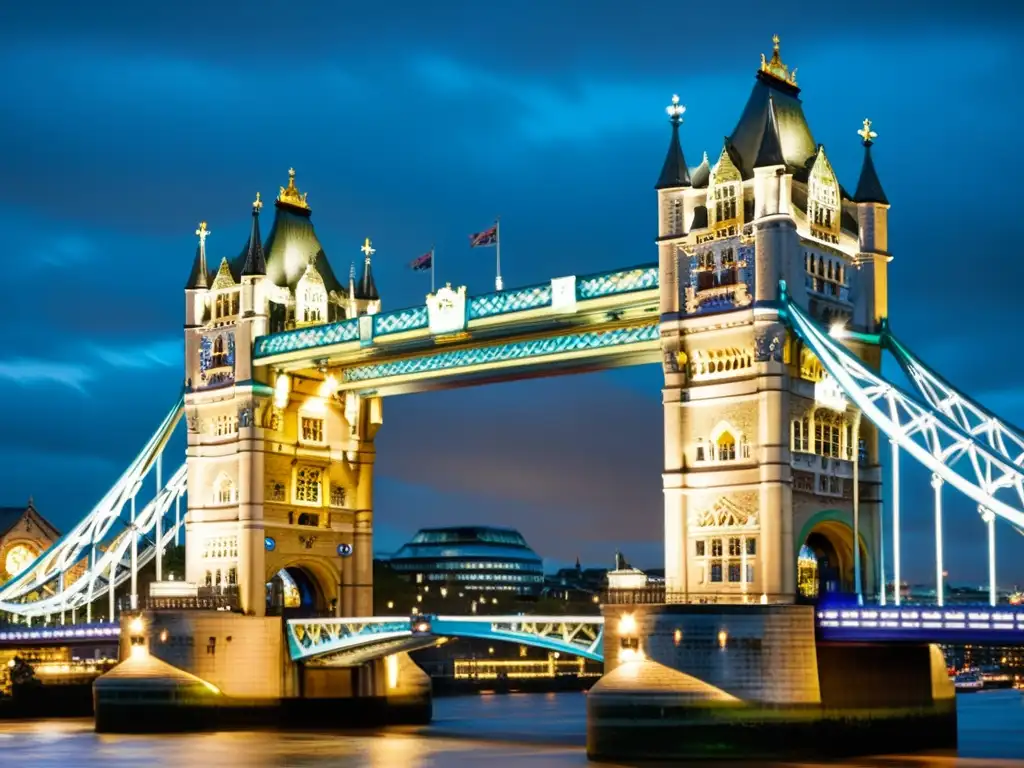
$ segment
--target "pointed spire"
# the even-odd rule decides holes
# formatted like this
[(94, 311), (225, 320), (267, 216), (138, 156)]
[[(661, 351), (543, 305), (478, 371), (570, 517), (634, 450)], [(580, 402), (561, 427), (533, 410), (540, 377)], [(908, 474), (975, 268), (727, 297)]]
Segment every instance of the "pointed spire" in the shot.
[(349, 284), (349, 299), (354, 301), (355, 297), (355, 279), (356, 271), (354, 262), (350, 263)]
[(765, 124), (759, 149), (753, 167), (758, 168), (785, 165), (775, 108), (774, 99), (769, 93), (769, 102), (765, 118)]
[(204, 221), (199, 223), (199, 228), (194, 232), (199, 239), (199, 242), (189, 279), (186, 285), (186, 290), (191, 289), (204, 289), (208, 287), (209, 279), (205, 247), (205, 241), (210, 232), (207, 228), (207, 223)]
[(681, 105), (678, 95), (673, 95), (671, 104), (666, 108), (672, 127), (672, 135), (669, 147), (660, 176), (656, 185), (657, 190), (691, 186), (691, 182), (679, 138), (679, 128), (683, 121), (682, 116), (685, 111), (685, 106)]
[(266, 265), (259, 225), (259, 214), (263, 205), (259, 192), (257, 192), (252, 211), (252, 226), (246, 250), (246, 256), (241, 276), (266, 275)]
[(864, 119), (862, 129), (857, 132), (862, 137), (862, 141), (865, 151), (862, 169), (854, 197), (854, 201), (858, 203), (875, 203), (888, 205), (889, 203), (876, 172), (871, 153), (871, 148), (877, 135), (871, 128), (871, 123), (870, 119)]
[(357, 293), (356, 298), (365, 300), (374, 301), (379, 300), (379, 296), (374, 281), (372, 274), (371, 257), (375, 250), (372, 246), (370, 238), (366, 238), (361, 249), (365, 257), (363, 269)]

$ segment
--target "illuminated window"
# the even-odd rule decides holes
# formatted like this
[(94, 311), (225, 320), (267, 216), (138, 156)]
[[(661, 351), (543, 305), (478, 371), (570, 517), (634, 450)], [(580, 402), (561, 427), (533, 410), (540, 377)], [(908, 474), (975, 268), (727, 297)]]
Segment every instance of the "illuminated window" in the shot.
[(234, 415), (226, 415), (222, 414), (217, 417), (214, 422), (214, 431), (217, 436), (225, 436), (237, 433), (237, 417)]
[(822, 457), (835, 458), (845, 458), (842, 450), (844, 426), (838, 414), (833, 414), (819, 410), (815, 415), (814, 437), (815, 441), (814, 452)]
[(715, 187), (713, 195), (714, 199), (715, 223), (725, 222), (737, 218), (737, 185), (733, 184), (724, 184)]
[(7, 552), (4, 559), (4, 568), (8, 577), (12, 577), (20, 573), (34, 561), (36, 557), (34, 551), (27, 546), (22, 544), (18, 544), (11, 547)]
[(346, 497), (346, 493), (343, 487), (332, 485), (330, 492), (330, 502), (331, 506), (340, 507), (344, 506)]
[(324, 436), (324, 420), (320, 418), (301, 416), (301, 430), (302, 440), (308, 442), (323, 442)]
[(238, 536), (222, 536), (220, 537), (213, 537), (205, 539), (203, 543), (202, 558), (205, 560), (233, 560), (238, 558)]
[(213, 308), (213, 319), (217, 320), (239, 315), (239, 294), (236, 290), (229, 293), (222, 293), (217, 295), (214, 301)]
[(672, 220), (671, 218), (672, 233), (677, 234), (681, 234), (683, 231), (683, 209), (682, 200), (676, 198), (672, 204)]
[(805, 417), (801, 419), (797, 419), (792, 422), (792, 450), (796, 452), (809, 452), (809, 419)]
[(227, 365), (227, 354), (224, 336), (220, 335), (215, 338), (212, 345), (211, 356), (211, 368), (217, 368)]
[(221, 473), (218, 477), (215, 483), (215, 501), (219, 504), (229, 504), (236, 501), (236, 494), (234, 485), (232, 479), (225, 473)]
[(295, 499), (296, 503), (319, 504), (321, 497), (322, 472), (319, 468), (303, 467), (296, 472)]
[(725, 430), (718, 438), (716, 442), (716, 456), (719, 461), (731, 461), (736, 459), (736, 441), (732, 434)]

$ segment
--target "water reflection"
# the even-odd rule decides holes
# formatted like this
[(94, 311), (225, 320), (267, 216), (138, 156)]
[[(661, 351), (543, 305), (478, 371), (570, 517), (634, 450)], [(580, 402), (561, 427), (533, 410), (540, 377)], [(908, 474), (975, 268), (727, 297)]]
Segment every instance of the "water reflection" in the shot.
[[(0, 763), (6, 765), (111, 768), (207, 765), (229, 768), (269, 768), (279, 766), (328, 766), (384, 768), (459, 768), (492, 762), (503, 767), (557, 768), (588, 765), (583, 749), (585, 734), (585, 695), (579, 693), (503, 695), (438, 699), (435, 703), (435, 722), (427, 728), (396, 728), (378, 733), (247, 732), (150, 736), (96, 735), (89, 720), (58, 720), (34, 722), (0, 722)], [(961, 757), (879, 758), (849, 762), (845, 765), (888, 767), (897, 765), (958, 767), (1011, 765), (1024, 758), (1024, 703), (1018, 691), (998, 691), (959, 696)]]

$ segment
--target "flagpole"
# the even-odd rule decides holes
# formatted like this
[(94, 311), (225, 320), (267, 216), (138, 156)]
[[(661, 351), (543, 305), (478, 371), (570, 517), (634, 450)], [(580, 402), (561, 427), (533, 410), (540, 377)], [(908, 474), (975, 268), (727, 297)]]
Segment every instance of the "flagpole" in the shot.
[(503, 291), (503, 283), (501, 275), (500, 248), (500, 216), (497, 216), (495, 223), (495, 234), (496, 256), (496, 276), (495, 285), (496, 291)]
[(431, 294), (435, 293), (435, 248), (432, 244), (431, 253)]

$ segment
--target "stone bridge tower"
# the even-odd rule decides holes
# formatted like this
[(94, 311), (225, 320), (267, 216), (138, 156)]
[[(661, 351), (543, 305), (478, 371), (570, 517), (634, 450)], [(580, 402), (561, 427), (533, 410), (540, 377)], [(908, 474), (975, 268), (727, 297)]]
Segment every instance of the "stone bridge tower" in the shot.
[(372, 615), (372, 482), (375, 434), (382, 421), (380, 399), (338, 395), (330, 380), (312, 381), (252, 365), (255, 340), (270, 332), (293, 330), (298, 333), (349, 317), (379, 311), (380, 302), (371, 271), (372, 246), (365, 241), (363, 274), (356, 284), (354, 267), (347, 287), (339, 283), (314, 232), (307, 196), (296, 187), (294, 170), (289, 172), (288, 186), (280, 189), (272, 228), (265, 242), (260, 238), (260, 195), (252, 205), (251, 234), (239, 255), (211, 262), (206, 254), (209, 231), (204, 221), (196, 232), (200, 242), (186, 290), (185, 354), (188, 487), (188, 514), (186, 520), (186, 579), (209, 593), (235, 595), (245, 613), (258, 616), (290, 609), (349, 615)]
[[(872, 165), (870, 125), (861, 132), (867, 146), (860, 186), (852, 199), (839, 183), (823, 147), (814, 141), (802, 108), (795, 76), (781, 60), (777, 37), (770, 60), (764, 55), (750, 96), (735, 128), (718, 150), (693, 169), (687, 167), (679, 135), (684, 109), (675, 96), (668, 110), (673, 134), (657, 186), (665, 416), (665, 563), (669, 600), (692, 600), (704, 595), (740, 601), (791, 599), (800, 591), (854, 591), (858, 572), (864, 593), (877, 592), (881, 484), (876, 431), (836, 390), (815, 357), (788, 333), (781, 316), (780, 280), (785, 280), (790, 298), (826, 325), (875, 332), (886, 315), (887, 201)], [(851, 349), (877, 368), (878, 348), (850, 343)], [(856, 527), (861, 545), (853, 545)]]

